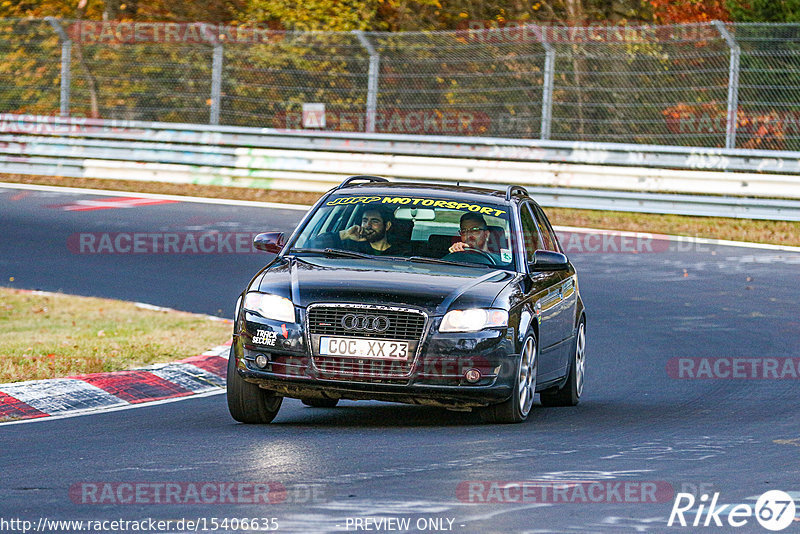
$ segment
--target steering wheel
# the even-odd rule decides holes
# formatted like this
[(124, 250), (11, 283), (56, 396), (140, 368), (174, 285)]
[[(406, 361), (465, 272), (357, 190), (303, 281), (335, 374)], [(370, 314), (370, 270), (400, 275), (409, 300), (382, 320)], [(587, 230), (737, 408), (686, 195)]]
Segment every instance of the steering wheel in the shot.
[[(441, 259), (453, 261), (466, 261), (472, 263), (477, 263), (487, 265), (496, 266), (497, 264), (495, 256), (488, 252), (474, 248), (466, 248), (463, 250), (450, 253), (445, 256)], [(480, 258), (467, 258), (462, 255), (477, 254)], [(487, 260), (475, 262), (474, 259)]]
[(307, 245), (310, 248), (317, 248), (322, 249), (331, 247), (335, 247), (336, 239), (332, 234), (320, 234), (310, 239)]

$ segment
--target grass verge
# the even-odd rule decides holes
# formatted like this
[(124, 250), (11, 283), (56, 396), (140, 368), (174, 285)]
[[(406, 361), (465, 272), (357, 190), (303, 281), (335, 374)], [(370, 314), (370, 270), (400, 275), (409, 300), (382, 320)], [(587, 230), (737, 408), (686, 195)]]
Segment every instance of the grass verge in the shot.
[[(602, 229), (677, 235), (736, 241), (747, 241), (800, 247), (800, 222), (754, 220), (750, 219), (698, 217), (558, 208), (546, 208), (553, 225), (588, 227)], [(16, 175), (0, 175), (0, 181), (124, 191), (246, 200), (310, 205), (319, 198), (321, 194), (293, 191), (282, 191), (218, 186), (182, 185), (152, 182)]]
[(232, 327), (229, 322), (214, 321), (204, 316), (182, 312), (154, 311), (137, 307), (134, 303), (105, 299), (56, 294), (42, 294), (0, 287), (0, 383), (51, 378), (107, 371), (113, 371), (172, 361), (199, 354), (228, 340)]

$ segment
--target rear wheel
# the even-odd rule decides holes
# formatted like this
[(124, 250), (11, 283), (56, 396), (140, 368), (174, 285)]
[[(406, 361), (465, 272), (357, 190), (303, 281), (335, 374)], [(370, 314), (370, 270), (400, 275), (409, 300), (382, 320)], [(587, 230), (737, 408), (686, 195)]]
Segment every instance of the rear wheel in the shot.
[(270, 423), (276, 416), (282, 403), (283, 398), (270, 391), (262, 389), (255, 384), (247, 382), (238, 374), (236, 367), (236, 357), (232, 346), (230, 353), (227, 371), (227, 399), (229, 411), (232, 417), (237, 421), (250, 424), (263, 424)]
[(312, 407), (319, 408), (331, 408), (335, 407), (338, 403), (340, 399), (316, 398), (307, 398), (305, 399), (301, 399), (301, 402), (305, 405)]
[(540, 392), (540, 400), (543, 406), (551, 407), (554, 406), (574, 406), (578, 404), (583, 390), (585, 379), (585, 321), (581, 320), (578, 327), (578, 332), (576, 336), (575, 348), (570, 366), (570, 371), (566, 382), (562, 388), (551, 392)]
[(538, 362), (536, 340), (533, 335), (529, 335), (524, 341), (518, 361), (513, 394), (506, 402), (485, 407), (481, 413), (483, 421), (491, 423), (519, 423), (526, 420), (533, 404), (533, 399), (535, 392), (538, 367)]

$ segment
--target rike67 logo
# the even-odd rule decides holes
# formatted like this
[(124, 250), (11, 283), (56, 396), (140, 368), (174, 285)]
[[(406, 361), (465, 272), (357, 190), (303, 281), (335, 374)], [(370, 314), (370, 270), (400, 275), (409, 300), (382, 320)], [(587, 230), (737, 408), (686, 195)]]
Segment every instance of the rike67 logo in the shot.
[(696, 503), (695, 496), (689, 493), (678, 493), (674, 502), (667, 526), (718, 527), (741, 527), (752, 523), (753, 517), (764, 528), (771, 531), (782, 531), (791, 525), (795, 520), (796, 506), (792, 496), (784, 491), (776, 490), (770, 490), (759, 496), (754, 505), (742, 503), (738, 504), (718, 504), (719, 493), (714, 493), (709, 503), (709, 495), (703, 494)]

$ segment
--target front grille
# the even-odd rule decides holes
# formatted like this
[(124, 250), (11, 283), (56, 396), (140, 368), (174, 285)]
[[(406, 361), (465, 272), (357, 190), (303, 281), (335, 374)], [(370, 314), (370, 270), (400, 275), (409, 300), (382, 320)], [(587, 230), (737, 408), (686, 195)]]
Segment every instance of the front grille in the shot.
[[(307, 317), (307, 326), (312, 348), (312, 362), (322, 378), (328, 378), (377, 383), (401, 383), (411, 375), (418, 350), (423, 338), (426, 324), (426, 317), (422, 312), (388, 307), (359, 305), (314, 305), (309, 307)], [(319, 355), (320, 336), (332, 336), (407, 341), (409, 346), (409, 357), (405, 360), (382, 358), (360, 358)], [(349, 313), (361, 318), (370, 317), (367, 322), (374, 321), (376, 317), (380, 317), (380, 323), (388, 319), (388, 328), (375, 332), (368, 329), (347, 328), (342, 321)]]
[[(372, 338), (419, 341), (424, 331), (425, 317), (420, 313), (389, 309), (353, 307), (320, 307), (311, 308), (308, 313), (308, 327), (311, 335), (321, 335)], [(358, 316), (385, 317), (389, 322), (389, 327), (385, 331), (377, 332), (363, 331), (345, 328), (342, 324), (342, 319), (349, 314), (354, 314)]]

